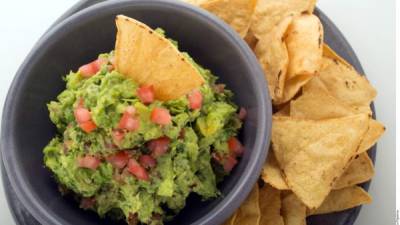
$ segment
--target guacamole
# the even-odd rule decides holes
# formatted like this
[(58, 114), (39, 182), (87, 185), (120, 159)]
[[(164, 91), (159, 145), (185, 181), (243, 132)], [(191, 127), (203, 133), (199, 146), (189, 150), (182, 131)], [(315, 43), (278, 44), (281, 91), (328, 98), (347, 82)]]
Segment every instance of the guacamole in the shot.
[(58, 133), (44, 149), (44, 163), (54, 174), (63, 192), (70, 192), (79, 201), (82, 208), (96, 211), (101, 217), (111, 216), (117, 219), (124, 219), (130, 224), (160, 224), (176, 215), (185, 205), (185, 201), (190, 194), (197, 194), (205, 200), (219, 196), (217, 183), (232, 170), (244, 149), (236, 137), (241, 126), (242, 122), (238, 113), (239, 109), (232, 101), (232, 92), (216, 82), (217, 78), (208, 70), (198, 65), (186, 54), (187, 59), (193, 64), (206, 81), (204, 85), (187, 96), (164, 102), (154, 99), (151, 86), (141, 86), (113, 69), (113, 53), (101, 54), (94, 62), (84, 65), (76, 72), (71, 72), (65, 76), (66, 89), (58, 95), (57, 100), (48, 103), (51, 121), (57, 126)]

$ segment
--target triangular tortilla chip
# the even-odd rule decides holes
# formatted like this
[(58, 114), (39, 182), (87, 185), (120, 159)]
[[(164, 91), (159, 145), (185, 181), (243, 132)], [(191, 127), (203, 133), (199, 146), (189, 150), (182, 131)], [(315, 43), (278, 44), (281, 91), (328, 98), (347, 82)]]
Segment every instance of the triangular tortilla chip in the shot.
[(260, 188), (259, 193), (259, 202), (261, 214), (260, 223), (260, 225), (284, 225), (283, 219), (281, 215), (280, 216), (281, 204), (280, 191), (275, 189), (266, 183), (264, 186)]
[[(340, 189), (362, 183), (367, 181), (371, 179), (374, 175), (374, 168), (372, 162), (367, 153), (362, 153), (353, 160), (345, 171), (338, 180), (334, 183), (333, 189)], [(263, 181), (269, 184), (273, 187), (279, 190), (290, 190), (286, 182), (282, 175), (281, 170), (272, 151), (268, 156), (267, 160), (263, 167), (262, 176)]]
[(385, 129), (384, 125), (377, 121), (372, 119), (370, 119), (369, 122), (369, 126), (368, 130), (363, 139), (360, 146), (358, 153), (361, 153), (369, 150), (378, 140), (382, 135), (384, 133)]
[(273, 29), (275, 25), (279, 23), (285, 18), (292, 15), (293, 16), (299, 15), (304, 12), (312, 13), (315, 6), (316, 0), (258, 0), (253, 16), (251, 21), (252, 21), (250, 29), (254, 34), (257, 39), (260, 40)]
[(309, 210), (307, 215), (314, 215), (323, 214), (341, 211), (355, 207), (364, 204), (368, 204), (372, 202), (372, 199), (366, 191), (360, 187), (356, 186), (346, 188), (332, 191), (324, 201), (322, 205), (318, 209), (314, 210)]
[(288, 101), (294, 97), (305, 84), (317, 74), (321, 66), (322, 58), (322, 54), (323, 32), (322, 25), (318, 18), (314, 15), (302, 15), (294, 18), (287, 31), (287, 34), (285, 40), (287, 46), (289, 61), (283, 95), (281, 98), (273, 102), (275, 104), (280, 104)]
[(292, 17), (288, 17), (283, 20), (269, 33), (259, 40), (256, 46), (254, 51), (263, 69), (268, 85), (270, 95), (273, 101), (278, 101), (278, 99), (282, 98), (288, 65), (289, 61), (288, 54), (285, 42), (282, 41), (286, 31), (288, 27), (292, 20)]
[(284, 224), (287, 225), (306, 225), (306, 206), (292, 193), (283, 198), (282, 203), (282, 215), (284, 220)]
[(257, 0), (209, 0), (211, 1), (200, 2), (199, 6), (212, 13), (224, 21), (228, 24), (243, 38), (245, 37), (250, 26), (251, 19), (256, 6)]
[(264, 182), (268, 183), (269, 184), (275, 188), (279, 190), (289, 190), (289, 188), (286, 183), (282, 175), (282, 172), (276, 159), (273, 151), (271, 150), (270, 150), (265, 164), (264, 165), (261, 176)]
[(251, 192), (247, 198), (242, 204), (236, 212), (236, 217), (234, 223), (234, 225), (258, 225), (260, 221), (260, 216), (261, 216), (259, 204), (259, 191), (258, 184), (256, 184)]
[(363, 152), (365, 153), (359, 154), (361, 155), (356, 156), (349, 166), (339, 179), (335, 183), (333, 187), (333, 189), (340, 189), (358, 184), (365, 182), (371, 179), (374, 175), (374, 166), (372, 162), (367, 153)]
[(310, 119), (318, 120), (319, 119), (328, 119), (335, 118), (357, 114), (355, 110), (349, 106), (339, 101), (328, 93), (328, 92), (318, 88), (309, 89), (304, 90), (302, 95), (296, 99), (290, 102), (290, 116), (295, 118)]
[(118, 28), (115, 50), (115, 62), (117, 71), (131, 78), (141, 85), (153, 85), (156, 98), (162, 100), (169, 100), (178, 98), (187, 94), (193, 90), (200, 87), (204, 82), (204, 80), (198, 71), (178, 49), (168, 40), (144, 24), (136, 20), (119, 14), (116, 19), (117, 30)]
[(309, 15), (305, 14), (294, 18), (287, 31), (287, 35), (285, 39), (287, 45), (290, 62), (289, 63), (287, 79), (292, 78), (297, 75), (315, 75), (319, 70), (321, 65), (323, 50), (323, 30), (322, 25), (318, 17), (314, 15)]
[(323, 60), (323, 65), (319, 77), (326, 87), (331, 95), (340, 101), (352, 107), (359, 112), (363, 112), (370, 113), (369, 105), (376, 96), (376, 90), (372, 87), (368, 81), (364, 76), (360, 76), (355, 70), (351, 68), (339, 61), (330, 58), (324, 57)]
[(304, 120), (285, 117), (279, 117), (273, 116), (272, 129), (272, 139), (273, 149), (278, 162), (282, 169), (287, 183), (290, 188), (309, 208), (317, 208), (329, 193), (336, 179), (340, 177), (353, 157), (360, 144), (361, 140), (368, 128), (368, 121), (369, 117), (365, 114), (358, 115), (326, 120)]

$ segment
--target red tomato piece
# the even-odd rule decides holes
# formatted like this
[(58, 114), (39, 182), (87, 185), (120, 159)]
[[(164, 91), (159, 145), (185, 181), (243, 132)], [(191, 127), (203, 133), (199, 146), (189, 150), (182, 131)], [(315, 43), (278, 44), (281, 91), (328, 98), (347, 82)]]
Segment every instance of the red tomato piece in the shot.
[(86, 64), (80, 67), (78, 71), (83, 77), (87, 78), (93, 76), (95, 73), (96, 75), (97, 70), (93, 67), (93, 64), (89, 63), (90, 64)]
[(155, 139), (150, 141), (147, 146), (152, 153), (152, 156), (156, 158), (161, 156), (167, 152), (169, 147), (170, 141), (171, 140), (167, 137), (160, 137), (162, 138)]
[(141, 180), (145, 180), (145, 181), (149, 180), (149, 177), (147, 172), (136, 160), (132, 159), (130, 159), (128, 163), (128, 171), (132, 174), (138, 179)]
[(93, 207), (95, 205), (96, 201), (97, 200), (93, 197), (91, 198), (82, 198), (80, 202), (80, 208), (84, 209), (88, 209)]
[(142, 166), (146, 168), (151, 168), (155, 167), (157, 163), (155, 159), (152, 156), (148, 155), (142, 155), (141, 157), (140, 155), (139, 161)]
[(246, 118), (247, 114), (247, 110), (243, 107), (241, 107), (239, 111), (239, 112), (238, 116), (240, 120), (244, 120)]
[(120, 169), (124, 168), (127, 164), (130, 158), (128, 153), (124, 151), (121, 151), (113, 155), (111, 155), (106, 158), (107, 162), (108, 162), (114, 166), (115, 167)]
[(228, 146), (231, 153), (236, 156), (240, 156), (242, 155), (244, 151), (244, 147), (236, 137), (231, 137), (228, 141)]
[(157, 124), (162, 125), (167, 125), (171, 123), (171, 115), (170, 115), (168, 110), (164, 108), (160, 108), (156, 107), (152, 110), (151, 117), (151, 121)]
[(236, 166), (237, 162), (236, 158), (233, 156), (229, 155), (225, 160), (223, 165), (224, 171), (228, 173), (229, 172)]
[(152, 85), (143, 85), (138, 88), (137, 90), (137, 94), (142, 103), (147, 104), (149, 104), (153, 102), (154, 100), (154, 89)]
[(126, 112), (133, 116), (134, 114), (135, 116), (136, 110), (133, 106), (127, 106), (125, 110), (125, 112)]
[(114, 130), (112, 133), (112, 136), (114, 143), (118, 143), (123, 140), (123, 139), (125, 135), (126, 134), (122, 131), (118, 130)]
[(95, 170), (100, 164), (101, 163), (99, 159), (93, 156), (90, 156), (89, 155), (82, 157), (78, 158), (78, 163), (79, 167), (91, 169)]
[(96, 73), (101, 69), (102, 65), (104, 65), (108, 63), (108, 60), (104, 58), (99, 58), (97, 59), (92, 62), (91, 63), (93, 67), (96, 71)]
[(190, 109), (196, 110), (194, 109), (200, 109), (202, 105), (203, 97), (200, 91), (198, 90), (194, 90), (193, 92), (188, 95), (189, 105)]
[(140, 120), (134, 117), (129, 113), (128, 112), (124, 112), (123, 116), (122, 116), (118, 125), (118, 128), (121, 129), (125, 129), (129, 131), (134, 131), (138, 129), (140, 125)]
[(97, 127), (97, 125), (91, 120), (85, 122), (79, 123), (80, 128), (87, 133), (89, 133), (96, 129)]
[(77, 122), (77, 123), (81, 123), (86, 122), (90, 120), (91, 120), (91, 114), (89, 110), (85, 108), (81, 107), (79, 107), (74, 110), (74, 115)]

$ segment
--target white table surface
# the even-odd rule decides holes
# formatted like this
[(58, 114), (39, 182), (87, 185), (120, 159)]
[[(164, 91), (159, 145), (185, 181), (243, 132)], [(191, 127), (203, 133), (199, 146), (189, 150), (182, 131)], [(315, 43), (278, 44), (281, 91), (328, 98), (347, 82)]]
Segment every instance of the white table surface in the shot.
[[(375, 101), (377, 118), (385, 124), (387, 128), (386, 132), (379, 142), (376, 163), (376, 175), (371, 184), (370, 193), (375, 201), (370, 205), (364, 206), (355, 224), (360, 225), (384, 225), (393, 224), (395, 215), (395, 0), (319, 0), (318, 5), (334, 22), (344, 34), (354, 49), (359, 58), (370, 81), (378, 89), (378, 95)], [(78, 0), (36, 0), (32, 1), (14, 0), (2, 4), (2, 12), (0, 16), (0, 63), (2, 71), (0, 78), (0, 105), (2, 108), (8, 88), (17, 69), (34, 44), (47, 28), (64, 12)], [(14, 224), (4, 194), (3, 187), (0, 183), (0, 225)]]

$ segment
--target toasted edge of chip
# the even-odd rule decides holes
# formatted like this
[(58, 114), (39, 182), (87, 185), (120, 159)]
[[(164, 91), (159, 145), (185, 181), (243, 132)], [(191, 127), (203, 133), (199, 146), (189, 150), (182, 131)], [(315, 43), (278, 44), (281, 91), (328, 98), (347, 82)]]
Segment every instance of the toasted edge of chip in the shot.
[(144, 24), (134, 19), (121, 15), (116, 16), (117, 34), (115, 48), (115, 62), (117, 71), (133, 79), (140, 85), (153, 85), (156, 98), (162, 100), (169, 100), (178, 98), (189, 93), (194, 89), (198, 88), (204, 83), (204, 79), (199, 72), (179, 50), (167, 39)]
[(316, 215), (329, 213), (341, 211), (355, 207), (364, 204), (368, 204), (372, 202), (371, 196), (362, 188), (358, 186), (354, 186), (341, 189), (337, 190), (333, 190), (324, 201), (320, 207), (315, 210), (308, 210), (307, 215)]
[(324, 43), (323, 46), (323, 55), (326, 57), (333, 58), (331, 59), (337, 60), (350, 68), (353, 68), (353, 66), (351, 65), (344, 59), (335, 52), (328, 44)]

